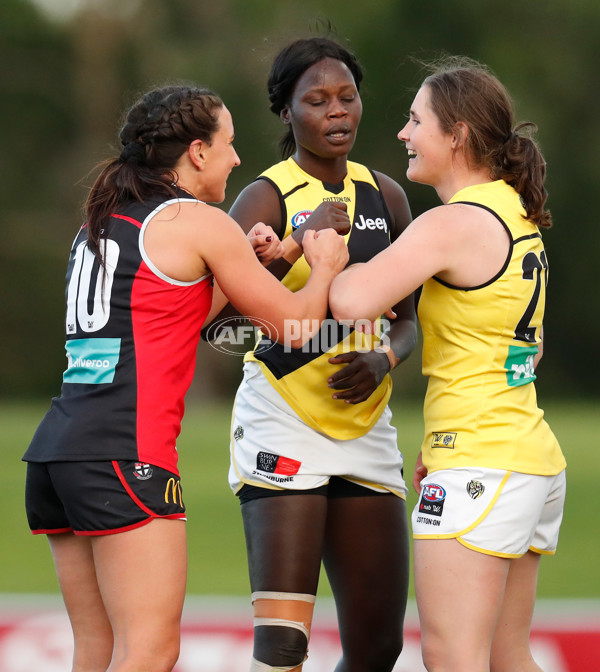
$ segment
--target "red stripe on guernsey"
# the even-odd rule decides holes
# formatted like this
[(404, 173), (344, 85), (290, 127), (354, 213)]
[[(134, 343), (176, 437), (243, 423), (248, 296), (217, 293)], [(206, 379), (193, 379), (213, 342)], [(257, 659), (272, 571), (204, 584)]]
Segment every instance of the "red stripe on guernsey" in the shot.
[(134, 279), (131, 295), (133, 337), (136, 361), (137, 391), (137, 444), (139, 461), (156, 465), (178, 475), (176, 442), (181, 430), (181, 422), (184, 411), (184, 399), (193, 377), (201, 329), (212, 303), (212, 275), (194, 284), (174, 284), (156, 276), (143, 260)]
[(147, 507), (137, 496), (126, 481), (121, 469), (120, 468), (117, 461), (112, 460), (112, 464), (114, 469), (121, 483), (126, 491), (139, 508), (149, 515), (154, 516), (155, 514), (152, 510)]
[(293, 475), (297, 474), (301, 465), (301, 462), (293, 459), (280, 456), (277, 461), (274, 473), (278, 474), (287, 475)]
[(119, 219), (124, 220), (134, 225), (139, 229), (141, 228), (142, 224), (141, 222), (137, 220), (130, 217), (114, 213), (111, 213), (111, 217)]

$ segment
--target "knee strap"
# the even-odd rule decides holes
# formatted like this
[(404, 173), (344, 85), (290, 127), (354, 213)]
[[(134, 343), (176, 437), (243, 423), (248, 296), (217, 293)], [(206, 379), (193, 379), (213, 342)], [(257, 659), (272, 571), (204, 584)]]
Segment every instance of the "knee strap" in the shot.
[(315, 601), (315, 596), (310, 594), (274, 592), (270, 591), (260, 591), (252, 593), (252, 601), (254, 609), (254, 626), (275, 625), (295, 628), (303, 632), (307, 640), (309, 640)]
[(264, 663), (260, 662), (253, 658), (251, 663), (250, 672), (301, 672), (303, 663), (298, 666), (288, 667), (273, 667)]
[[(272, 591), (259, 591), (252, 594), (252, 600), (254, 611), (254, 627), (265, 626), (278, 626), (297, 629), (306, 637), (307, 645), (309, 640), (315, 601), (315, 596), (310, 594), (276, 592)], [(302, 662), (289, 666), (272, 666), (253, 658), (250, 672), (301, 672), (303, 664), (306, 658), (304, 654)]]

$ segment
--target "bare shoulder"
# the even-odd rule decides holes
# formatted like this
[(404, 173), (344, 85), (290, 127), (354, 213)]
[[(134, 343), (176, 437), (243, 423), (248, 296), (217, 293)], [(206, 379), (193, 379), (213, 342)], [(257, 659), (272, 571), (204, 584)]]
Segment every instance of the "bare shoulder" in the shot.
[(474, 205), (462, 203), (454, 203), (442, 207), (447, 210), (448, 218), (448, 223), (454, 235), (471, 240), (475, 243), (479, 241), (508, 241), (508, 234), (500, 219), (492, 212), (485, 208)]
[(509, 236), (499, 219), (492, 213), (483, 208), (467, 204), (455, 203), (436, 207), (419, 216), (413, 223), (417, 236), (423, 244), (423, 250), (427, 248), (430, 254), (438, 257), (438, 277), (452, 284), (465, 287), (476, 286), (486, 282), (500, 270), (509, 251)]
[(384, 173), (377, 171), (373, 171), (379, 184), (384, 200), (393, 219), (392, 241), (408, 226), (412, 220), (412, 216), (408, 200), (405, 191), (399, 183)]
[(463, 234), (471, 237), (477, 230), (485, 230), (496, 227), (502, 230), (502, 226), (499, 220), (490, 212), (483, 208), (463, 203), (454, 203), (437, 206), (426, 211), (414, 220), (412, 224), (441, 233), (445, 232), (448, 236), (455, 236)]
[(230, 216), (247, 232), (259, 221), (269, 225), (278, 233), (281, 226), (282, 217), (281, 206), (278, 193), (274, 187), (267, 179), (257, 179), (245, 187), (237, 197), (229, 211)]
[(186, 201), (172, 204), (165, 208), (162, 214), (162, 219), (180, 222), (184, 226), (207, 228), (217, 225), (223, 224), (227, 226), (235, 224), (234, 220), (225, 212), (219, 207), (200, 201)]
[(375, 175), (384, 194), (389, 191), (395, 191), (404, 194), (404, 190), (399, 183), (385, 173), (373, 169), (374, 176)]

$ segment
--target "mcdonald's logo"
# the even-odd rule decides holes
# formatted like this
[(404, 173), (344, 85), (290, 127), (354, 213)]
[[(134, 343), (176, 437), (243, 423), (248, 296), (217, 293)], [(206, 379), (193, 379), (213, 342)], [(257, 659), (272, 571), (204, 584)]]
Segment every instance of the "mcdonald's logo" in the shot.
[(179, 480), (172, 477), (168, 480), (165, 491), (165, 503), (169, 503), (171, 495), (174, 504), (179, 503), (179, 506), (183, 508), (182, 490), (181, 485)]

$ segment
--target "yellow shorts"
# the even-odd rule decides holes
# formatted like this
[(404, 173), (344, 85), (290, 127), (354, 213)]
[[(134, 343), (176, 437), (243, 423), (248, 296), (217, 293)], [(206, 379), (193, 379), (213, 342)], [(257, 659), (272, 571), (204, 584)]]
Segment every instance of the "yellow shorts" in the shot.
[(488, 554), (508, 558), (519, 557), (529, 550), (543, 554), (554, 554), (557, 546), (566, 490), (565, 470), (554, 476), (541, 476), (494, 469), (472, 468), (458, 468), (435, 471), (421, 481), (422, 490), (412, 515), (413, 539), (440, 539), (455, 538), (466, 547)]

